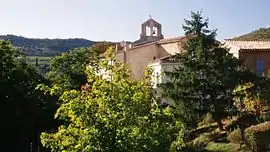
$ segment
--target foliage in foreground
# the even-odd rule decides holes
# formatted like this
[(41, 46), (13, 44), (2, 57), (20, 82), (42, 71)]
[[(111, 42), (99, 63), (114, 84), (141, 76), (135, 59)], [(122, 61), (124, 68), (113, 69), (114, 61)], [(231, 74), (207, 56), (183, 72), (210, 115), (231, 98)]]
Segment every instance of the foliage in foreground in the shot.
[[(261, 91), (258, 91), (257, 85), (256, 87), (254, 83), (249, 83), (251, 82), (241, 85), (237, 86), (234, 91), (235, 96), (234, 100), (236, 101), (234, 103), (240, 113), (242, 113), (242, 115), (253, 115), (258, 117), (263, 114), (265, 106), (266, 108), (267, 106), (267, 98), (269, 98), (265, 96), (265, 93), (269, 93), (269, 89), (265, 88), (261, 88)], [(267, 83), (267, 81), (263, 82), (266, 83)]]
[(95, 65), (99, 59), (99, 51), (91, 48), (80, 48), (78, 49), (72, 50), (68, 52), (63, 53), (60, 55), (52, 58), (49, 64), (50, 65), (50, 69), (48, 73), (47, 74), (47, 78), (51, 81), (53, 82), (52, 86), (59, 89), (58, 90), (59, 94), (64, 93), (62, 92), (66, 90), (70, 90), (74, 89), (79, 90), (81, 86), (87, 82), (87, 76), (85, 73), (86, 67), (89, 65), (95, 66)]
[(33, 67), (27, 64), (24, 56), (21, 51), (12, 46), (10, 42), (0, 40), (0, 70), (1, 68), (0, 77), (0, 98), (1, 104), (0, 108), (2, 124), (1, 122), (1, 130), (5, 132), (1, 135), (2, 139), (1, 146), (2, 149), (7, 149), (12, 152), (29, 151), (30, 143), (32, 143), (32, 147), (36, 148), (39, 144), (39, 133), (43, 131), (48, 130), (54, 127), (55, 123), (53, 119), (53, 114), (56, 109), (55, 99), (52, 97), (45, 96), (43, 92), (35, 89), (37, 84), (47, 82), (37, 72)]
[[(74, 90), (65, 91), (60, 98), (62, 103), (56, 114), (56, 117), (66, 122), (54, 133), (42, 133), (41, 137), (43, 145), (50, 148), (52, 151), (89, 152), (96, 152), (100, 151), (109, 152), (115, 151), (120, 152), (138, 152), (177, 151), (181, 150), (184, 145), (183, 140), (183, 124), (175, 116), (171, 107), (162, 108), (158, 105), (156, 100), (154, 99), (150, 82), (150, 75), (149, 71), (141, 81), (134, 81), (130, 80), (130, 74), (125, 65), (118, 63), (115, 59), (113, 50), (109, 49), (106, 56), (106, 59), (99, 64), (98, 68), (93, 68), (89, 67), (87, 71), (88, 81), (80, 91)], [(100, 74), (101, 71), (106, 72), (105, 76)], [(110, 64), (112, 59), (113, 65)], [(50, 88), (48, 91), (53, 92)]]

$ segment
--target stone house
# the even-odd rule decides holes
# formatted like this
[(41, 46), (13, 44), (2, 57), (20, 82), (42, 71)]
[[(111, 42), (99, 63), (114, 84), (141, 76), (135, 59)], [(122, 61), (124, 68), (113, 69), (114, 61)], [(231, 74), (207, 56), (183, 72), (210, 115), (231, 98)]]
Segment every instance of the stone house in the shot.
[(244, 41), (228, 40), (224, 40), (223, 43), (225, 47), (229, 49), (229, 52), (233, 54), (236, 58), (238, 58), (243, 61), (244, 66), (251, 71), (260, 75), (269, 75), (270, 65), (270, 41)]

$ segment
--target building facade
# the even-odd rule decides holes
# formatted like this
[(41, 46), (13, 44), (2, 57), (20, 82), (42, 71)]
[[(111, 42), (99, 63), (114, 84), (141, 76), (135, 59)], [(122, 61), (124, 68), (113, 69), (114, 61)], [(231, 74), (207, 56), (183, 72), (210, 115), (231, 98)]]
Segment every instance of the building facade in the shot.
[(228, 40), (224, 40), (224, 46), (229, 49), (230, 53), (231, 53), (237, 58), (243, 61), (244, 66), (252, 72), (259, 74), (264, 76), (269, 75), (270, 65), (270, 41), (242, 41)]
[[(153, 19), (151, 17), (150, 19), (141, 24), (141, 33), (138, 40), (131, 43), (123, 43), (122, 45), (123, 49), (117, 51), (116, 58), (121, 62), (127, 64), (132, 73), (132, 78), (136, 80), (141, 79), (144, 75), (145, 70), (149, 67), (153, 69), (153, 86), (155, 89), (158, 83), (162, 83), (168, 81), (168, 78), (164, 75), (164, 71), (171, 71), (180, 64), (170, 60), (170, 56), (175, 54), (184, 52), (183, 44), (187, 41), (187, 38), (183, 36), (171, 38), (164, 38), (162, 31), (162, 25)], [(222, 42), (222, 46), (229, 49), (229, 52), (233, 54), (237, 58), (243, 60), (243, 64), (251, 71), (263, 75), (268, 75), (270, 67), (270, 41), (241, 41), (225, 40)]]
[[(183, 52), (184, 50), (182, 46), (182, 42), (186, 40), (185, 37), (164, 38), (162, 33), (161, 24), (160, 24), (151, 18), (145, 22), (141, 26), (141, 31), (140, 38), (132, 43), (128, 44), (125, 44), (124, 49), (118, 50), (116, 55), (117, 59), (121, 62), (126, 63), (132, 72), (133, 79), (138, 80), (142, 78), (147, 67), (151, 67), (155, 71), (161, 71), (156, 73), (161, 74), (163, 69), (157, 70), (164, 67), (159, 65), (160, 61), (165, 58), (174, 54)], [(173, 69), (169, 67), (169, 63), (167, 65), (167, 69)], [(166, 64), (163, 61), (162, 64)]]

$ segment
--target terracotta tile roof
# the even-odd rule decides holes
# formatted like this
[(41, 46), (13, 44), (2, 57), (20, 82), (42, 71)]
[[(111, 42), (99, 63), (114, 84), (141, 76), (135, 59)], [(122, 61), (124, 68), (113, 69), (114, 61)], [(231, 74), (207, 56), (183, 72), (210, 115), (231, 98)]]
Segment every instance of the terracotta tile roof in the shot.
[(130, 47), (129, 50), (131, 50), (143, 47), (151, 45), (155, 45), (158, 43), (156, 41), (152, 41), (154, 42), (145, 43), (141, 45)]
[(162, 39), (157, 42), (158, 44), (171, 43), (179, 41), (184, 39), (185, 38), (187, 37), (185, 36), (177, 36), (179, 37), (168, 38)]
[(160, 26), (162, 25), (153, 19), (151, 18), (149, 19), (142, 24), (148, 24), (156, 26)]
[(169, 56), (165, 56), (161, 58), (154, 60), (150, 61), (149, 63), (161, 62), (164, 63), (176, 63), (174, 57), (174, 55), (167, 55)]
[(137, 40), (131, 43), (132, 46), (134, 47), (146, 44), (158, 41), (159, 40), (158, 37), (153, 37), (155, 38), (149, 37), (144, 37), (146, 38), (142, 40), (142, 39)]
[(270, 50), (270, 41), (245, 41), (229, 40), (225, 40), (225, 44), (229, 46), (233, 46), (237, 47), (242, 50)]
[(183, 39), (187, 37), (184, 36), (177, 36), (179, 37), (168, 38), (162, 39), (160, 40), (147, 42), (137, 46), (134, 46), (128, 49), (132, 50), (133, 49), (142, 47), (154, 44), (161, 44), (172, 43), (177, 42), (183, 40), (185, 40)]

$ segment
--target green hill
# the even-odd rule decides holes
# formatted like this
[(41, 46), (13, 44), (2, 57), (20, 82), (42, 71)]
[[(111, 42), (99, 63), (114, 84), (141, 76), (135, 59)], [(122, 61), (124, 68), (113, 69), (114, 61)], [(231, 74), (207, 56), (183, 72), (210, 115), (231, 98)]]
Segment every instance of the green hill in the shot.
[(10, 35), (0, 35), (0, 39), (9, 40), (10, 40), (13, 45), (17, 47), (20, 47), (27, 56), (54, 56), (63, 52), (66, 51), (76, 48), (81, 47), (87, 47), (91, 46), (94, 42), (89, 40), (77, 38), (71, 39), (46, 39), (28, 38), (20, 36)]
[(254, 40), (252, 41), (259, 40), (269, 40), (270, 42), (270, 28), (261, 28), (259, 29), (244, 35), (233, 38), (233, 40)]

